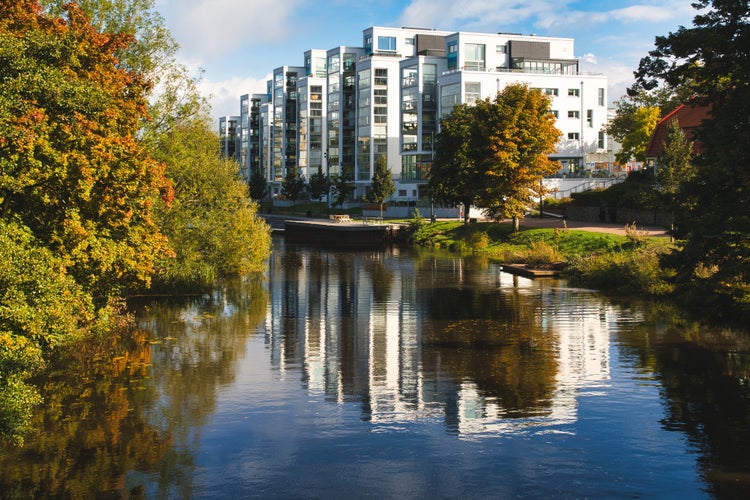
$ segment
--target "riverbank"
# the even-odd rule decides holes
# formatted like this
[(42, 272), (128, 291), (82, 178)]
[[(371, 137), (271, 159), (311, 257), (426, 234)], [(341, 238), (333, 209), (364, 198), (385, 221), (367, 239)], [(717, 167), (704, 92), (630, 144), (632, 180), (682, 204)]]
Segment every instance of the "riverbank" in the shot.
[(666, 231), (656, 227), (621, 226), (614, 224), (581, 222), (550, 218), (529, 218), (520, 220), (520, 231), (514, 232), (512, 222), (475, 222), (467, 224), (457, 221), (437, 221), (433, 223), (418, 218), (411, 223), (410, 241), (417, 246), (443, 248), (463, 254), (487, 258), (505, 265), (523, 265), (524, 269), (554, 270), (578, 284), (612, 293), (657, 296), (662, 296), (673, 292), (669, 281), (674, 272), (661, 266), (661, 257), (672, 252), (673, 247)]

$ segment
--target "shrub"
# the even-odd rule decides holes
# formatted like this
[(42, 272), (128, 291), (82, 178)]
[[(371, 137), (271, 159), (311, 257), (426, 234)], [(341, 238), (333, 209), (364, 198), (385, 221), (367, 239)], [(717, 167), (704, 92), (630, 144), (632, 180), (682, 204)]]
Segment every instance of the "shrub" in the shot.
[(543, 240), (539, 240), (532, 242), (525, 254), (524, 259), (527, 265), (531, 267), (542, 268), (549, 267), (555, 264), (561, 263), (564, 259), (559, 250)]
[(627, 224), (625, 227), (625, 234), (628, 239), (632, 244), (639, 245), (644, 243), (648, 238), (648, 231), (638, 229), (635, 222), (631, 224)]
[(568, 270), (572, 281), (599, 289), (606, 292), (628, 294), (664, 295), (672, 291), (670, 280), (673, 275), (672, 271), (661, 267), (660, 257), (662, 250), (655, 248), (639, 248), (635, 250), (600, 254), (570, 259)]

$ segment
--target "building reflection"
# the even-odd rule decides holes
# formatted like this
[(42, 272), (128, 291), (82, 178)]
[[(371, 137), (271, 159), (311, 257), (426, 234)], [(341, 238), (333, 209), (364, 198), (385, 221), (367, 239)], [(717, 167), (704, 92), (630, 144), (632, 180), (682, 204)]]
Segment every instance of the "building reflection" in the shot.
[(576, 292), (563, 286), (553, 287), (502, 272), (498, 266), (459, 258), (399, 258), (399, 251), (339, 253), (298, 246), (288, 253), (279, 241), (269, 266), (269, 305), (262, 330), (274, 365), (282, 377), (300, 377), (309, 392), (336, 402), (355, 401), (362, 404), (362, 419), (378, 425), (399, 425), (415, 419), (443, 419), (447, 430), (466, 437), (522, 430), (539, 431), (576, 421), (578, 398), (606, 388), (610, 373), (609, 332), (615, 313), (606, 302), (573, 300)]

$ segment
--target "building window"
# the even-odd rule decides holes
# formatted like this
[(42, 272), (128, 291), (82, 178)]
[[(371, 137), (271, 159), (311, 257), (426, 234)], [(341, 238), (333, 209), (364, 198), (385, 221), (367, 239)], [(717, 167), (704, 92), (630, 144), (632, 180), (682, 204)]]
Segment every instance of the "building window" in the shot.
[(414, 45), (415, 43), (415, 39), (413, 38), (406, 38), (405, 40), (405, 44), (408, 45)]
[(568, 135), (567, 136), (569, 140), (579, 140), (580, 136), (579, 133), (575, 132), (571, 132), (573, 133), (568, 133)]
[(604, 131), (600, 131), (598, 135), (598, 148), (601, 149), (605, 149), (606, 145), (605, 140), (605, 133)]
[(399, 189), (398, 194), (399, 197), (406, 197), (407, 195), (407, 191), (404, 189)]
[(587, 125), (589, 128), (593, 128), (593, 110), (589, 109), (586, 113)]
[(374, 74), (375, 72), (374, 86), (387, 86), (388, 76), (388, 70), (384, 68), (376, 68)]
[(467, 70), (474, 70), (485, 71), (485, 44), (471, 44), (467, 43), (464, 47), (464, 68)]
[(599, 88), (598, 91), (598, 105), (600, 106), (604, 106), (605, 104), (605, 89), (603, 88)]
[(544, 88), (543, 91), (543, 93), (549, 96), (558, 96), (559, 94), (559, 89), (555, 88)]
[(452, 41), (447, 44), (447, 69), (450, 71), (456, 70), (458, 65), (458, 46), (456, 41)]
[(576, 111), (568, 111), (568, 118), (573, 118), (577, 119), (581, 116), (580, 115), (579, 111), (575, 110)]
[(459, 104), (460, 94), (460, 84), (458, 83), (443, 86), (440, 90), (441, 94), (440, 108), (443, 117), (449, 115), (457, 104)]
[(496, 48), (496, 53), (501, 54), (505, 54), (507, 51), (507, 47), (504, 43), (503, 45), (497, 45)]
[(396, 52), (396, 37), (378, 36), (378, 45), (377, 47), (379, 51), (385, 51)]
[(559, 117), (559, 112), (556, 110), (551, 110), (550, 112), (557, 120)]
[(477, 82), (465, 82), (465, 90), (464, 88), (465, 96), (465, 102), (468, 104), (473, 104), (477, 100), (481, 98), (481, 84)]
[(568, 96), (573, 97), (579, 97), (580, 95), (580, 89), (578, 88), (569, 88), (568, 91)]
[(416, 67), (411, 67), (402, 69), (402, 87), (412, 87), (418, 85), (418, 71)]

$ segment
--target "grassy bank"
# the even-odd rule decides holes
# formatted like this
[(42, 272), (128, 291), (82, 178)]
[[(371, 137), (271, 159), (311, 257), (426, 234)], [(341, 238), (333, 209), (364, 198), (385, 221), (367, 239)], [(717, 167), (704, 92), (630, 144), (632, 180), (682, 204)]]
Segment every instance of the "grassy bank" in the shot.
[(671, 292), (670, 279), (672, 272), (661, 266), (661, 256), (671, 251), (671, 246), (667, 239), (650, 237), (634, 228), (626, 229), (626, 236), (567, 229), (531, 229), (513, 232), (511, 223), (480, 222), (469, 224), (453, 221), (444, 221), (429, 223), (421, 219), (412, 221), (411, 241), (418, 246), (449, 249), (463, 254), (480, 255), (503, 263), (524, 263), (531, 267), (543, 269), (556, 268), (575, 283), (613, 293), (661, 295)]

